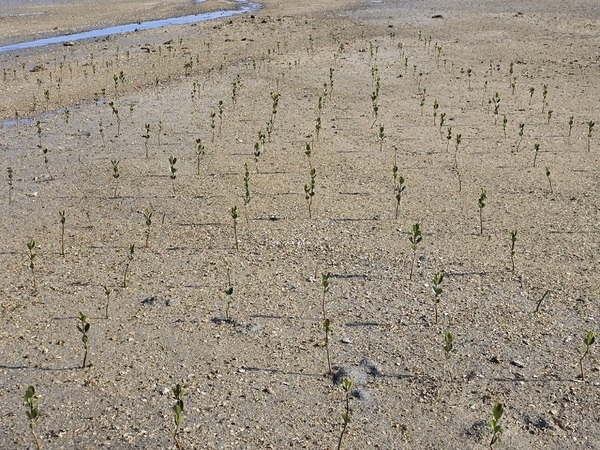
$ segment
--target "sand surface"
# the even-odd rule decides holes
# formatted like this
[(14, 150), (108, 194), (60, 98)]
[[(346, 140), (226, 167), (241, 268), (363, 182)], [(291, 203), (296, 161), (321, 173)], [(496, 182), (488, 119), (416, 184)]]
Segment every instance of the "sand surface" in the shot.
[[(340, 447), (356, 449), (489, 449), (493, 403), (505, 404), (502, 436), (495, 449), (599, 449), (600, 353), (595, 342), (581, 362), (587, 331), (599, 332), (600, 272), (600, 121), (600, 9), (596, 1), (467, 1), (369, 2), (268, 2), (251, 15), (0, 54), (0, 146), (2, 178), (0, 331), (0, 448), (35, 448), (22, 399), (28, 385), (37, 387), (40, 416), (34, 428), (43, 449), (185, 449), (338, 448), (346, 404), (341, 378), (351, 378), (350, 421)], [(106, 1), (101, 9), (82, 1), (67, 8), (56, 1), (2, 9), (0, 45), (67, 32), (220, 8), (223, 3)], [(175, 436), (172, 386), (184, 386), (184, 419)], [(80, 310), (89, 319), (89, 353), (83, 370), (84, 347), (77, 318)], [(438, 304), (431, 286), (437, 273), (444, 275)], [(447, 331), (457, 337), (448, 356), (442, 348)], [(423, 238), (412, 251), (410, 239), (417, 223)], [(323, 294), (322, 274), (329, 274), (329, 290)], [(35, 241), (32, 271), (27, 243)], [(324, 317), (330, 321), (331, 334), (324, 333)], [(516, 237), (511, 261), (511, 231)]]

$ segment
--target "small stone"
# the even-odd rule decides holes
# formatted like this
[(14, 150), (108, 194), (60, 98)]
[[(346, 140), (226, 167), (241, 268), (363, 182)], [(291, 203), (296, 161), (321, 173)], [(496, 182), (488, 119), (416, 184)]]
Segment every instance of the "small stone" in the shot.
[(63, 43), (63, 46), (68, 47), (70, 47), (75, 46), (75, 42), (73, 41), (67, 41)]
[(142, 301), (142, 304), (148, 306), (153, 306), (155, 303), (157, 299), (155, 296), (149, 296)]
[(165, 301), (165, 305), (168, 306), (176, 306), (178, 302), (176, 299), (167, 298)]
[(519, 360), (513, 359), (515, 360), (511, 360), (510, 363), (512, 365), (521, 368), (525, 368), (525, 364)]
[(341, 340), (342, 343), (347, 344), (351, 344), (352, 342), (352, 340), (347, 337), (343, 337)]

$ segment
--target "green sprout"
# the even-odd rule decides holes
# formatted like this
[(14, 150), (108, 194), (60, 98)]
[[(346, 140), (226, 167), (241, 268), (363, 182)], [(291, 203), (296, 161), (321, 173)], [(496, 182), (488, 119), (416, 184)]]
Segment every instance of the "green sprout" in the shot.
[(545, 110), (545, 106), (548, 104), (546, 102), (548, 90), (546, 84), (543, 84), (542, 97), (542, 112), (543, 114)]
[(421, 242), (422, 238), (422, 234), (420, 229), (420, 225), (421, 224), (417, 223), (412, 226), (411, 235), (409, 238), (409, 240), (413, 254), (409, 278), (409, 280), (412, 280), (414, 266), (416, 261), (416, 253), (419, 247), (419, 243)]
[(437, 99), (438, 98), (434, 99), (433, 108), (433, 123), (435, 127), (436, 123), (437, 111), (439, 107), (439, 103)]
[(194, 142), (196, 142), (196, 146), (197, 166), (197, 175), (200, 175), (200, 165), (201, 159), (205, 154), (205, 148), (200, 137)]
[(65, 255), (64, 245), (65, 225), (66, 219), (65, 215), (65, 211), (63, 210), (64, 211), (59, 211), (61, 228), (61, 256)]
[(380, 124), (379, 129), (378, 138), (380, 145), (380, 151), (382, 151), (382, 147), (385, 136), (384, 127), (382, 124)]
[(478, 204), (480, 220), (480, 235), (483, 235), (483, 209), (486, 205), (487, 196), (486, 191), (485, 189), (481, 188), (481, 192), (480, 196), (478, 200)]
[(119, 167), (118, 168), (119, 160), (111, 160), (111, 162), (113, 170), (113, 177), (115, 180), (115, 188), (113, 197), (116, 198), (119, 185), (118, 180), (120, 176)]
[(588, 137), (587, 144), (588, 152), (590, 151), (592, 134), (594, 125), (595, 125), (595, 122), (590, 120), (588, 123), (588, 128), (587, 139)]
[(113, 291), (106, 286), (107, 285), (102, 285), (103, 290), (106, 297), (105, 314), (105, 318), (108, 319), (109, 319), (109, 312), (110, 296), (112, 292)]
[(551, 118), (553, 113), (553, 110), (549, 109), (551, 110), (548, 110), (547, 115), (547, 124), (550, 125)]
[(506, 140), (507, 135), (506, 131), (508, 120), (507, 116), (505, 114), (503, 117), (503, 129), (504, 137)]
[(88, 332), (90, 328), (90, 325), (86, 316), (81, 312), (78, 313), (79, 324), (77, 325), (77, 329), (82, 335), (82, 340), (84, 347), (85, 353), (84, 351), (84, 356), (82, 365), (82, 369), (85, 369), (87, 361), (89, 348), (88, 340), (89, 342)]
[(146, 208), (142, 211), (145, 221), (146, 229), (145, 233), (146, 235), (145, 244), (145, 248), (148, 248), (149, 244), (149, 239), (151, 231), (152, 220), (151, 219), (152, 215), (152, 211), (148, 208)]
[(7, 170), (8, 181), (9, 189), (8, 200), (8, 204), (11, 205), (12, 201), (13, 180), (14, 172), (12, 168), (13, 167), (8, 167)]
[(233, 220), (234, 235), (235, 241), (235, 246), (236, 250), (239, 250), (239, 244), (237, 232), (237, 227), (238, 211), (237, 206), (233, 206), (231, 209), (230, 213)]
[(509, 233), (511, 244), (511, 251), (510, 255), (511, 259), (511, 271), (514, 272), (515, 270), (514, 255), (515, 257), (515, 246), (517, 239), (517, 230), (514, 230)]
[(492, 433), (492, 437), (490, 443), (490, 450), (493, 450), (493, 445), (500, 441), (500, 437), (504, 427), (498, 423), (504, 412), (504, 405), (499, 402), (495, 402), (493, 409), (493, 417), (490, 422), (490, 426)]
[(456, 167), (458, 167), (458, 163), (457, 156), (458, 158), (459, 145), (460, 145), (462, 140), (462, 136), (461, 134), (457, 134), (455, 137), (455, 163)]
[(539, 151), (540, 145), (539, 143), (535, 143), (534, 146), (534, 154), (533, 165), (534, 169), (536, 167), (536, 163)]
[(586, 335), (583, 339), (584, 344), (585, 346), (584, 351), (580, 358), (579, 363), (581, 372), (580, 375), (582, 380), (584, 380), (583, 360), (587, 355), (590, 349), (590, 346), (594, 344), (595, 342), (595, 335), (594, 331), (588, 330), (590, 331), (587, 331)]
[(500, 99), (498, 92), (497, 91), (492, 99), (492, 102), (494, 106), (494, 111), (493, 109), (494, 117), (494, 125), (498, 124), (497, 123), (497, 118), (499, 113)]
[(325, 304), (326, 295), (329, 291), (330, 287), (329, 279), (331, 275), (330, 273), (322, 273), (321, 275), (322, 297), (322, 312), (323, 320), (327, 319), (326, 318), (326, 302)]
[(172, 389), (173, 397), (176, 402), (172, 408), (174, 415), (174, 423), (175, 427), (173, 437), (176, 444), (178, 450), (183, 450), (183, 446), (179, 439), (178, 435), (180, 427), (184, 421), (184, 403), (183, 399), (185, 394), (185, 390), (180, 384), (176, 384)]
[(70, 115), (70, 111), (68, 107), (64, 107), (63, 114), (64, 120), (66, 125), (70, 124), (69, 123)]
[(351, 420), (350, 397), (354, 386), (354, 382), (349, 378), (344, 377), (342, 380), (342, 387), (345, 393), (345, 410), (342, 415), (343, 423), (343, 427), (338, 440), (337, 450), (341, 450), (342, 441), (347, 429), (348, 424), (352, 421)]
[(226, 294), (227, 298), (225, 314), (225, 321), (231, 324), (232, 320), (230, 314), (230, 310), (232, 302), (232, 296), (234, 289), (231, 279), (231, 270), (229, 265), (227, 265), (227, 288), (223, 292)]
[(448, 372), (451, 381), (453, 378), (452, 372), (448, 363), (452, 353), (456, 336), (449, 332), (444, 333), (444, 342), (443, 349), (446, 361), (448, 365)]
[(442, 292), (441, 284), (443, 281), (444, 276), (442, 272), (438, 272), (434, 277), (432, 281), (432, 290), (435, 296), (434, 298), (435, 314), (435, 324), (438, 324), (438, 304), (440, 303), (440, 299)]
[(216, 123), (215, 125), (215, 120), (216, 114), (214, 110), (210, 112), (210, 121), (211, 119), (210, 125), (212, 134), (211, 143), (214, 143), (215, 131)]
[(150, 138), (150, 125), (151, 124), (147, 123), (145, 125), (145, 134), (141, 136), (145, 139), (144, 146), (145, 144), (145, 154), (146, 158), (149, 158), (148, 147), (148, 142)]
[(552, 181), (550, 177), (551, 174), (550, 169), (547, 165), (545, 172), (548, 180), (550, 189), (550, 193), (553, 194), (553, 186)]
[(453, 128), (449, 127), (447, 129), (446, 140), (447, 138), (447, 145), (446, 152), (450, 151), (449, 150), (449, 144), (452, 139), (452, 129)]
[(117, 137), (120, 136), (121, 119), (119, 113), (119, 111), (115, 106), (113, 101), (109, 102), (109, 106), (111, 107), (113, 115), (114, 114), (115, 115), (117, 123)]
[(332, 334), (331, 322), (329, 318), (325, 318), (323, 321), (323, 327), (325, 334), (325, 345), (326, 353), (328, 368), (327, 374), (329, 375), (333, 374), (331, 362), (329, 343), (330, 337), (331, 332)]
[(36, 433), (34, 429), (38, 419), (39, 419), (39, 396), (36, 395), (35, 386), (29, 386), (24, 395), (24, 402), (27, 407), (26, 414), (29, 421), (29, 426), (36, 445), (37, 450), (41, 450), (41, 445)]
[(177, 163), (177, 158), (172, 155), (169, 157), (170, 173), (170, 177), (172, 181), (173, 194), (176, 195), (175, 186), (175, 182), (177, 169), (175, 167), (176, 161)]
[(520, 123), (519, 126), (519, 140), (517, 144), (516, 151), (517, 153), (519, 150), (520, 144), (522, 143), (524, 132), (525, 123)]
[(394, 158), (394, 162), (392, 170), (393, 174), (394, 182), (394, 189), (396, 201), (395, 216), (395, 220), (397, 220), (400, 207), (401, 199), (402, 199), (402, 195), (405, 189), (404, 182), (405, 180), (403, 176), (398, 176), (398, 168), (396, 158), (396, 152)]
[(222, 100), (219, 100), (218, 105), (219, 126), (219, 135), (221, 135), (222, 128), (222, 124), (224, 111), (224, 105)]
[(42, 152), (44, 156), (44, 164), (49, 177), (51, 181), (54, 180), (53, 176), (49, 168), (48, 149), (49, 148), (44, 147), (42, 150)]
[(568, 123), (569, 128), (568, 131), (568, 138), (570, 138), (574, 122), (574, 116), (570, 116)]
[(31, 271), (34, 289), (37, 293), (37, 282), (35, 272), (34, 260), (37, 255), (35, 252), (36, 242), (32, 239), (31, 238), (27, 244), (28, 251), (29, 267)]
[(248, 166), (246, 162), (244, 165), (245, 172), (243, 182), (244, 180), (244, 198), (243, 196), (244, 205), (246, 209), (246, 221), (248, 224), (248, 212), (249, 204), (251, 199), (249, 187), (250, 176)]
[(314, 190), (315, 188), (316, 169), (311, 167), (310, 174), (311, 179), (310, 184), (304, 184), (305, 198), (308, 205), (308, 209), (309, 219), (312, 219), (312, 204), (313, 198), (315, 194)]
[(256, 172), (259, 173), (259, 165), (258, 165), (260, 154), (261, 156), (261, 147), (259, 142), (256, 142), (254, 145), (254, 159), (256, 168)]
[(534, 94), (535, 90), (535, 88), (534, 87), (530, 87), (529, 90), (530, 97), (529, 102), (529, 104), (531, 104), (532, 98)]
[(134, 253), (135, 249), (135, 244), (130, 244), (129, 248), (126, 265), (125, 266), (123, 277), (123, 288), (127, 288), (129, 279), (128, 277), (130, 265), (133, 260)]

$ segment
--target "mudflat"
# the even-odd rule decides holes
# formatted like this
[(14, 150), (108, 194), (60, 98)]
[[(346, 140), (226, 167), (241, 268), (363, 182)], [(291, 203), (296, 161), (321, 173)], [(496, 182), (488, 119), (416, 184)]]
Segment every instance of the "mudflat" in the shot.
[[(247, 15), (0, 54), (1, 261), (4, 279), (0, 292), (0, 448), (36, 448), (22, 396), (34, 385), (40, 415), (33, 428), (42, 448), (215, 448), (479, 449), (599, 449), (600, 360), (597, 342), (600, 292), (600, 145), (599, 128), (600, 7), (593, 1), (488, 1), (340, 2), (264, 2), (264, 8)], [(232, 7), (232, 2), (107, 2), (9, 4), (1, 13), (2, 45), (56, 34)], [(174, 386), (183, 387), (183, 420), (176, 426)], [(496, 436), (489, 425), (498, 402), (504, 406)]]

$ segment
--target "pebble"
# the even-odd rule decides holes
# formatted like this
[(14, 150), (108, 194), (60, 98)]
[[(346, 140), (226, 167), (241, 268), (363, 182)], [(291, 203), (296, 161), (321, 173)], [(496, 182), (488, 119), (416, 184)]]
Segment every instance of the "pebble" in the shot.
[(510, 364), (520, 368), (525, 368), (525, 364), (522, 362), (518, 360), (515, 359), (510, 361)]
[(346, 337), (343, 337), (341, 340), (342, 343), (347, 344), (351, 344), (352, 342), (352, 340)]

